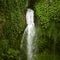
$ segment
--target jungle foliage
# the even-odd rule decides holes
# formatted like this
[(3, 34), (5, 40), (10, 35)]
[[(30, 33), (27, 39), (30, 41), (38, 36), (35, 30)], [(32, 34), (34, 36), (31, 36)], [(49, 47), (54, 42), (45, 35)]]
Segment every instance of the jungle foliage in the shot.
[[(60, 7), (60, 1), (58, 0), (42, 0), (44, 1), (41, 0), (37, 1), (37, 2), (34, 7), (35, 7), (35, 11), (38, 22), (37, 24), (36, 22), (37, 26), (40, 24), (40, 27), (38, 27), (38, 34), (37, 32), (38, 36), (38, 55), (40, 52), (40, 56), (41, 55), (39, 59), (44, 60), (58, 60), (60, 59), (56, 58), (60, 56), (60, 43), (59, 45), (60, 41), (60, 25), (59, 27), (60, 23), (60, 11), (59, 13)], [(47, 57), (48, 57), (48, 58), (47, 59)], [(37, 60), (38, 60), (38, 59), (37, 58)]]
[(24, 31), (26, 26), (25, 15), (27, 8), (28, 7), (32, 8), (33, 10), (34, 8), (35, 14), (35, 22), (36, 26), (37, 38), (37, 49), (36, 60), (58, 60), (60, 59), (59, 55), (60, 57), (60, 0), (36, 0), (32, 1), (28, 0), (0, 0), (0, 60), (19, 60), (19, 58), (21, 54), (20, 46), (22, 37)]

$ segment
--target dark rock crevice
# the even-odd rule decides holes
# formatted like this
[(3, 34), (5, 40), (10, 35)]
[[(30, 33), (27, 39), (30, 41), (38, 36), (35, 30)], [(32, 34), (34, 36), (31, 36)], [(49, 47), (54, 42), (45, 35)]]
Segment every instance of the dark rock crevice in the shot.
[(28, 8), (34, 9), (34, 5), (36, 1), (37, 0), (28, 0)]

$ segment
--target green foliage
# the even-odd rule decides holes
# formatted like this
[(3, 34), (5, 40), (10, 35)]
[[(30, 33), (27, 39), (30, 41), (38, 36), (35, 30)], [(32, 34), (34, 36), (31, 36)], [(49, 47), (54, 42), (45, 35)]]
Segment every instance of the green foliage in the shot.
[(19, 55), (18, 55), (20, 52), (19, 53), (20, 49), (20, 44), (22, 35), (26, 25), (25, 18), (25, 14), (26, 8), (28, 4), (27, 5), (27, 0), (0, 0), (0, 60), (18, 60), (19, 59)]
[(59, 56), (57, 55), (55, 55), (47, 53), (49, 51), (46, 51), (40, 54), (37, 54), (36, 60), (59, 60)]
[[(47, 59), (46, 56), (42, 56), (36, 60), (39, 60), (41, 58), (41, 60), (48, 60), (48, 59), (51, 55), (52, 54), (53, 56), (51, 58), (54, 56), (54, 57), (57, 57), (57, 55), (60, 56), (60, 48), (59, 47), (60, 47), (60, 44), (59, 43), (60, 43), (60, 26), (59, 26), (60, 25), (60, 17), (59, 16), (60, 16), (60, 12), (59, 11), (60, 10), (60, 1), (59, 0), (49, 0), (49, 1), (48, 0), (40, 0), (36, 2), (36, 4), (35, 4), (35, 13), (38, 20), (38, 23), (35, 24), (38, 24), (39, 27), (37, 28), (38, 42), (37, 44), (38, 44), (38, 54), (40, 53), (41, 54), (44, 55), (44, 53), (43, 53), (44, 51), (48, 50), (49, 53), (48, 53), (48, 55), (46, 54), (48, 57)], [(59, 58), (54, 58), (59, 60)], [(36, 56), (39, 57), (40, 55)], [(53, 60), (53, 59), (50, 59), (50, 60)], [(41, 24), (39, 25), (39, 24)], [(58, 42), (59, 42), (59, 43)], [(55, 55), (55, 56), (54, 55)]]
[(9, 48), (9, 50), (7, 52), (8, 58), (14, 58), (18, 59), (17, 56), (18, 58), (19, 51), (17, 50), (15, 50), (11, 48)]
[[(23, 60), (25, 59), (26, 60), (26, 56), (25, 55), (27, 54), (22, 50), (21, 52), (20, 47), (20, 46), (22, 35), (26, 26), (25, 17), (25, 13), (28, 6), (29, 5), (30, 5), (29, 7), (33, 8), (35, 11), (35, 18), (38, 18), (34, 20), (36, 20), (36, 25), (39, 25), (36, 27), (37, 33), (37, 37), (38, 35), (37, 40), (37, 47), (38, 47), (37, 49), (36, 60), (59, 60), (60, 52), (60, 1), (58, 0), (38, 0), (30, 1), (28, 4), (28, 0), (0, 0), (0, 60), (17, 60), (19, 59), (19, 55), (23, 57), (24, 55), (24, 58), (21, 59)], [(23, 51), (23, 55), (22, 53)]]
[[(40, 21), (39, 21), (43, 26), (44, 27), (46, 28), (49, 27), (50, 24), (49, 24), (51, 20), (52, 17), (54, 21), (60, 21), (58, 14), (59, 15), (59, 10), (60, 10), (60, 1), (57, 0), (57, 1), (54, 1), (52, 0), (52, 2), (44, 1), (44, 2), (41, 2), (41, 1), (35, 4), (36, 15), (40, 18)], [(41, 2), (41, 3), (40, 3)]]

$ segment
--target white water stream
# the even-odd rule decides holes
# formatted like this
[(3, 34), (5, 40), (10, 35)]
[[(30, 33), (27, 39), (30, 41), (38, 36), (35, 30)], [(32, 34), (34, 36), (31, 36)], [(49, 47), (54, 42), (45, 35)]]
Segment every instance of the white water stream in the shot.
[(27, 27), (27, 60), (33, 60), (33, 47), (34, 49), (33, 44), (33, 39), (35, 35), (35, 31), (34, 18), (34, 11), (30, 9), (28, 9), (26, 15)]
[(35, 34), (35, 30), (34, 17), (34, 11), (32, 9), (28, 9), (26, 13), (26, 16), (27, 26), (25, 30), (23, 36), (22, 41), (21, 45), (22, 43), (21, 47), (23, 45), (23, 41), (24, 37), (26, 34), (27, 33), (26, 39), (27, 41), (27, 45), (26, 43), (27, 47), (27, 53), (26, 51), (27, 55), (27, 60), (34, 60), (33, 55), (34, 45), (33, 41), (34, 43)]

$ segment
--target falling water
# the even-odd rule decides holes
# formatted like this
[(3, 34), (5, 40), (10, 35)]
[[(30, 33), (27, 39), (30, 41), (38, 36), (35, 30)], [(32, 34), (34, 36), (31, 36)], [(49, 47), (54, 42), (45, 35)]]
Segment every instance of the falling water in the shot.
[(28, 60), (32, 60), (33, 58), (33, 39), (35, 35), (35, 31), (34, 18), (34, 11), (30, 9), (29, 8), (26, 14), (27, 27), (27, 58)]
[[(23, 42), (24, 34), (25, 36), (27, 32), (26, 41), (27, 39), (27, 60), (34, 60), (33, 57), (34, 44), (33, 41), (34, 43), (35, 31), (34, 18), (34, 11), (32, 9), (28, 9), (26, 13), (26, 16), (27, 26), (25, 30), (23, 35), (22, 42)], [(24, 43), (22, 43), (22, 44), (23, 44)]]

